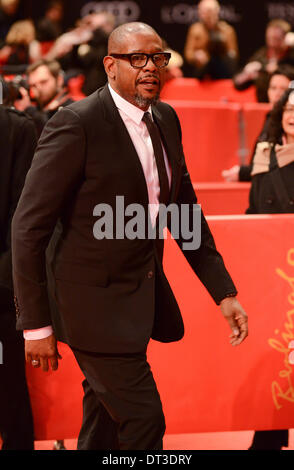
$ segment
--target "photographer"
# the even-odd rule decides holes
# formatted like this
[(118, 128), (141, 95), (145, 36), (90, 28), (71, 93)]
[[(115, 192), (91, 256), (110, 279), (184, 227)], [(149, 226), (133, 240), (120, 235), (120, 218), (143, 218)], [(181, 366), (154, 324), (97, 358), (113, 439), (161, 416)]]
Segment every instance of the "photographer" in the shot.
[(232, 26), (225, 22), (219, 20), (220, 10), (220, 4), (215, 0), (201, 0), (198, 6), (198, 11), (199, 21), (191, 25), (188, 31), (184, 53), (185, 58), (188, 64), (192, 65), (194, 69), (194, 76), (199, 79), (207, 78), (214, 79), (227, 79), (232, 77), (236, 70), (238, 55), (239, 55), (236, 34)]
[(104, 86), (107, 80), (103, 64), (103, 59), (107, 54), (107, 47), (108, 37), (115, 25), (115, 18), (112, 14), (104, 11), (97, 13), (92, 13), (82, 18), (74, 29), (60, 36), (56, 41), (46, 56), (47, 59), (53, 60), (58, 60), (67, 75), (77, 75), (82, 74), (84, 77), (84, 82), (82, 88), (82, 92), (87, 96), (94, 92), (97, 88)]
[[(50, 61), (43, 59), (31, 65), (27, 70), (28, 84), (30, 91), (21, 86), (19, 90), (22, 98), (15, 101), (14, 106), (19, 110), (24, 111), (32, 117), (37, 127), (38, 135), (40, 135), (46, 122), (53, 116), (60, 106), (66, 106), (73, 103), (64, 85), (64, 81), (61, 67), (57, 61)], [(37, 106), (33, 105), (32, 98), (36, 100)]]
[(234, 84), (236, 89), (241, 91), (247, 89), (254, 84), (256, 90), (256, 94), (258, 102), (268, 102), (267, 90), (272, 73), (276, 71), (281, 65), (294, 66), (294, 47), (289, 43), (287, 39), (291, 29), (291, 24), (281, 19), (274, 19), (269, 22), (266, 27), (265, 38), (265, 45), (256, 51), (251, 57), (245, 66), (234, 78)]

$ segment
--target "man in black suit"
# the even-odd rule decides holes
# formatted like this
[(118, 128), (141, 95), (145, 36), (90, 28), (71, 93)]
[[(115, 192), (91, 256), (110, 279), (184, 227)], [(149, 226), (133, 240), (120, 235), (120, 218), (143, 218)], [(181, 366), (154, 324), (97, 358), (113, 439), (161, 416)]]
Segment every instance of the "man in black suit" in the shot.
[[(169, 105), (157, 102), (169, 57), (163, 50), (161, 39), (151, 27), (142, 23), (129, 23), (116, 28), (110, 36), (108, 54), (103, 60), (109, 83), (85, 99), (61, 110), (47, 123), (40, 140), (13, 223), (13, 247), (15, 298), (19, 329), (25, 330), (27, 360), (47, 371), (50, 363), (53, 370), (59, 365), (56, 338), (69, 344), (85, 376), (84, 417), (78, 445), (78, 449), (161, 449), (165, 425), (160, 398), (146, 358), (146, 351), (150, 338), (165, 342), (176, 341), (182, 338), (184, 330), (180, 311), (162, 268), (163, 240), (144, 237), (112, 236), (111, 224), (107, 226), (105, 236), (97, 233), (96, 216), (101, 214), (101, 202), (113, 212), (113, 233), (121, 229), (120, 221), (122, 214), (117, 205), (117, 196), (123, 197), (125, 208), (135, 203), (146, 210), (143, 217), (158, 225), (158, 205), (174, 203), (181, 213), (183, 203), (189, 206), (191, 215), (195, 212), (197, 200), (186, 167), (182, 148), (180, 124), (175, 112)], [(201, 213), (201, 247), (196, 250), (183, 250), (184, 237), (178, 237), (177, 242), (197, 275), (221, 309), (232, 330), (231, 344), (240, 344), (247, 335), (247, 316), (236, 298), (237, 291), (216, 248), (205, 218)], [(61, 316), (51, 316), (48, 300), (46, 282), (45, 250), (58, 218), (62, 226), (60, 238), (50, 260), (55, 285), (49, 283)]]
[(32, 450), (34, 446), (33, 420), (25, 374), (24, 342), (23, 335), (15, 327), (15, 311), (13, 299), (12, 269), (11, 260), (11, 221), (23, 187), (26, 175), (32, 160), (37, 141), (36, 134), (33, 122), (22, 113), (5, 107), (1, 105), (0, 110), (0, 255), (0, 338), (2, 354), (0, 364), (0, 435), (2, 439), (2, 450)]

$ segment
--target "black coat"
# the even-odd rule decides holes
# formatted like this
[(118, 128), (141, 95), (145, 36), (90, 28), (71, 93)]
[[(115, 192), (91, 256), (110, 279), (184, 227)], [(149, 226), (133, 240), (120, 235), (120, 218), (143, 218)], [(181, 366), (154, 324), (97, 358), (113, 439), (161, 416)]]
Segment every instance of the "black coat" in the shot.
[[(109, 204), (115, 211), (115, 200), (117, 195), (125, 196), (125, 206), (136, 202), (148, 206), (148, 192), (140, 161), (124, 124), (106, 86), (88, 97), (61, 110), (47, 123), (40, 140), (13, 222), (13, 265), (19, 329), (35, 329), (54, 323), (58, 338), (74, 347), (90, 351), (110, 353), (127, 353), (143, 351), (151, 337), (164, 342), (179, 340), (184, 334), (183, 323), (177, 303), (162, 269), (162, 257), (163, 241), (118, 239), (94, 239), (93, 228), (96, 219), (93, 215), (94, 208), (99, 202)], [(170, 201), (179, 205), (183, 203), (196, 204), (196, 198), (184, 160), (179, 122), (173, 109), (168, 104), (160, 103), (152, 108), (154, 117), (160, 129), (172, 170), (172, 182)], [(237, 292), (216, 248), (208, 226), (202, 214), (202, 243), (199, 250), (183, 252), (193, 268), (214, 299), (218, 303), (229, 293)], [(51, 317), (46, 288), (45, 249), (59, 217), (62, 225), (61, 236), (52, 259), (52, 267), (55, 279), (54, 292), (61, 318), (57, 321)]]
[[(39, 138), (42, 132), (45, 125), (52, 116), (58, 111), (59, 107), (59, 106), (57, 108), (50, 110), (42, 110), (38, 107), (34, 106), (30, 106), (25, 109), (25, 113), (32, 118), (35, 124), (38, 138)], [(60, 106), (68, 106), (68, 105), (73, 103), (74, 101), (70, 98), (69, 98), (64, 102)]]
[(280, 169), (280, 174), (289, 197), (288, 207), (286, 210), (282, 208), (281, 203), (277, 195), (271, 176), (270, 172), (257, 174), (252, 179), (252, 183), (249, 198), (249, 207), (246, 212), (248, 214), (264, 214), (287, 213), (294, 213), (294, 161), (292, 163), (281, 168)]
[(14, 311), (13, 294), (11, 256), (11, 221), (19, 199), (24, 183), (27, 172), (29, 169), (37, 142), (35, 128), (32, 120), (20, 112), (0, 106), (0, 312)]

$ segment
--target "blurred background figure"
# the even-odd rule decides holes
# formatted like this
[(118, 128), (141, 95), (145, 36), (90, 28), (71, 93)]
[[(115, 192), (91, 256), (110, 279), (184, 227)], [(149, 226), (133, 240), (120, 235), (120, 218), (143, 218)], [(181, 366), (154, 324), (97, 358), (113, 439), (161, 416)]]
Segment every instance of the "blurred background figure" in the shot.
[(243, 90), (254, 84), (256, 88), (257, 101), (262, 102), (267, 102), (268, 100), (267, 92), (268, 84), (271, 74), (277, 69), (279, 65), (284, 64), (294, 66), (294, 48), (287, 43), (287, 36), (291, 29), (291, 25), (285, 21), (280, 19), (276, 19), (269, 22), (266, 29), (265, 40), (265, 46), (259, 49), (255, 52), (241, 72), (234, 77), (234, 81), (235, 87), (239, 90)]
[(34, 450), (34, 434), (32, 414), (25, 373), (24, 344), (22, 332), (16, 331), (16, 317), (13, 292), (11, 258), (11, 222), (23, 187), (26, 174), (30, 167), (37, 141), (34, 124), (25, 114), (0, 105), (0, 146), (1, 150), (0, 167), (0, 338), (3, 348), (3, 362), (0, 366), (0, 435), (2, 439), (2, 450)]
[(294, 213), (294, 90), (290, 87), (275, 105), (271, 113), (269, 122), (267, 139), (258, 143), (253, 160), (252, 173), (252, 183), (250, 193), (250, 205), (246, 212), (248, 214)]
[(62, 25), (64, 13), (64, 7), (62, 2), (58, 0), (52, 0), (49, 4), (45, 12), (45, 16), (38, 21), (36, 26), (37, 34), (37, 38), (40, 42), (55, 41), (63, 32), (63, 25)]
[(58, 60), (62, 68), (65, 71), (66, 79), (80, 74), (84, 75), (84, 82), (82, 86), (82, 91), (86, 96), (92, 93), (98, 88), (104, 85), (107, 80), (103, 64), (103, 59), (107, 52), (108, 37), (115, 26), (115, 17), (111, 14), (107, 12), (99, 12), (90, 14), (81, 19), (77, 27), (71, 31), (59, 37), (52, 48), (46, 56), (47, 59), (54, 59)]
[[(259, 143), (257, 146), (253, 161), (252, 172), (252, 183), (249, 198), (249, 207), (246, 212), (248, 214), (263, 214), (294, 213), (294, 92), (291, 88), (284, 93), (282, 97), (274, 107), (270, 119), (267, 140)], [(251, 446), (248, 450), (281, 450), (282, 447), (288, 447), (288, 430), (274, 430), (270, 431), (256, 431)]]
[(40, 44), (36, 39), (36, 34), (34, 25), (31, 20), (22, 20), (14, 23), (11, 27), (5, 39), (5, 46), (0, 51), (0, 62), (6, 66), (22, 66), (16, 70), (20, 73), (25, 70), (28, 65), (41, 58), (41, 51)]
[(166, 81), (168, 81), (177, 78), (181, 78), (183, 77), (183, 73), (182, 68), (184, 62), (182, 57), (178, 52), (173, 50), (167, 47), (166, 51), (171, 53), (171, 58), (169, 63), (167, 67), (166, 68)]
[[(281, 65), (271, 76), (268, 87), (267, 94), (269, 103), (274, 106), (277, 103), (289, 86), (290, 82), (294, 80), (294, 67), (285, 65)], [(229, 169), (222, 172), (222, 175), (225, 181), (229, 182), (246, 181), (250, 181), (251, 179), (252, 164), (258, 142), (266, 141), (268, 137), (269, 126), (270, 120), (271, 112), (268, 112), (262, 129), (257, 139), (248, 165), (236, 165)]]
[(175, 78), (181, 78), (183, 77), (183, 73), (182, 69), (184, 62), (183, 57), (176, 51), (170, 48), (165, 40), (163, 38), (163, 47), (166, 52), (170, 52), (171, 54), (171, 58), (167, 67), (166, 68), (166, 73), (165, 80), (167, 81), (171, 80)]
[(21, 99), (16, 100), (14, 104), (17, 109), (23, 111), (32, 117), (37, 128), (38, 136), (40, 135), (46, 122), (56, 113), (60, 106), (66, 106), (73, 103), (64, 84), (63, 72), (58, 62), (43, 59), (31, 65), (27, 70), (27, 79), (29, 90), (20, 86)]
[(199, 21), (191, 25), (188, 31), (184, 52), (184, 56), (187, 62), (194, 67), (194, 75), (196, 78), (225, 79), (232, 78), (236, 70), (239, 52), (238, 51), (237, 36), (232, 26), (225, 22), (219, 20), (220, 10), (220, 4), (215, 0), (200, 0), (198, 7), (198, 13)]
[(20, 19), (19, 12), (18, 13), (19, 5), (19, 0), (0, 0), (0, 47), (2, 47), (8, 32), (10, 28), (14, 22)]

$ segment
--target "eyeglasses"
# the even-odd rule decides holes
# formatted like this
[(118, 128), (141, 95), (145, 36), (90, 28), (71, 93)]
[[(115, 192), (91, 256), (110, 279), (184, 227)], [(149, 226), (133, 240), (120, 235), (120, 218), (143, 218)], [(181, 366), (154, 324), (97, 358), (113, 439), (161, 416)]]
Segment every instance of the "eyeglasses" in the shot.
[(109, 55), (115, 58), (122, 59), (127, 59), (130, 63), (133, 68), (141, 68), (145, 67), (150, 57), (154, 65), (158, 68), (162, 68), (167, 66), (171, 57), (171, 53), (165, 52), (160, 52), (151, 54), (143, 53), (139, 53), (119, 54), (113, 53)]

